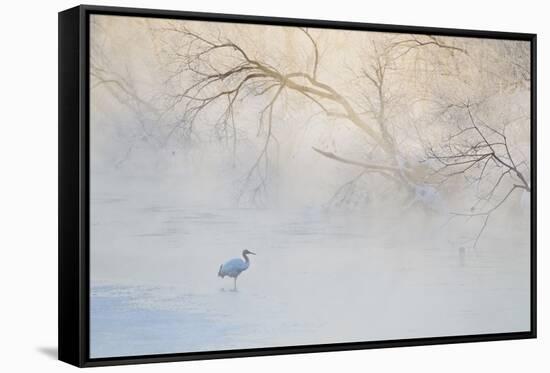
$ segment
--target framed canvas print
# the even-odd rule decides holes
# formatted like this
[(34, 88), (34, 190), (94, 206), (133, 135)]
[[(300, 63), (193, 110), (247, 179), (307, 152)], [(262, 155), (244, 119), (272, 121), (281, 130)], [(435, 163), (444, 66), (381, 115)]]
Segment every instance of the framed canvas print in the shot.
[(528, 338), (536, 336), (536, 140), (536, 35), (528, 34), (87, 6), (81, 6), (59, 13), (59, 358), (77, 366), (105, 365)]

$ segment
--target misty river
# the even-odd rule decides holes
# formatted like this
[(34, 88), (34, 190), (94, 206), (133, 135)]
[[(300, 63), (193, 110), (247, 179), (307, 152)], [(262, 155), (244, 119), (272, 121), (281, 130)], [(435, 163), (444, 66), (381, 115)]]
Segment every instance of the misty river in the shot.
[[(421, 223), (415, 216), (403, 222), (403, 216), (330, 211), (319, 208), (286, 209), (216, 208), (156, 202), (150, 205), (124, 196), (100, 194), (92, 197), (91, 226), (91, 358), (99, 357), (268, 347), (521, 331), (529, 330), (529, 246), (513, 233), (491, 236), (492, 247), (467, 249), (453, 242), (446, 234), (443, 219)], [(216, 277), (220, 264), (241, 254), (243, 248), (254, 251), (249, 269), (238, 278), (238, 292), (232, 292), (233, 279)]]
[[(90, 348), (91, 358), (465, 335), (530, 331), (530, 271), (531, 127), (531, 54), (529, 41), (294, 27), (96, 15), (90, 18), (89, 170), (90, 200)], [(249, 268), (239, 276), (235, 293), (232, 278), (218, 278), (219, 266), (247, 249), (255, 252)]]

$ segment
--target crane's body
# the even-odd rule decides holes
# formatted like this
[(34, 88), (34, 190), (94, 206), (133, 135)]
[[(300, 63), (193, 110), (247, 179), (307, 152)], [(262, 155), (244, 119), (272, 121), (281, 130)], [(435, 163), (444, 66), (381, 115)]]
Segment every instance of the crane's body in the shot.
[(222, 278), (226, 276), (230, 277), (234, 279), (234, 291), (238, 290), (237, 289), (236, 282), (239, 275), (244, 271), (248, 269), (250, 265), (250, 261), (248, 255), (254, 255), (256, 254), (248, 250), (244, 250), (242, 253), (244, 260), (240, 258), (236, 258), (232, 259), (221, 265), (218, 272), (218, 276)]

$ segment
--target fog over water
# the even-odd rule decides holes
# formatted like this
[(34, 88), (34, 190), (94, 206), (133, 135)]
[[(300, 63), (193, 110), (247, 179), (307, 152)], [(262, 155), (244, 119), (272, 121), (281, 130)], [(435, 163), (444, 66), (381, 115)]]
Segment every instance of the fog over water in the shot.
[[(530, 264), (529, 65), (528, 48), (520, 42), (223, 24), (101, 16), (93, 16), (91, 29), (92, 51), (90, 209), (91, 357), (120, 356), (526, 331), (530, 326)], [(235, 292), (232, 279), (217, 277), (219, 266), (246, 249), (256, 252), (248, 269), (239, 276)], [(196, 109), (206, 100), (241, 84), (240, 92)], [(200, 80), (218, 73), (225, 77), (210, 83)], [(224, 49), (231, 42), (246, 53), (247, 61), (235, 47)], [(191, 87), (207, 84), (198, 92)]]

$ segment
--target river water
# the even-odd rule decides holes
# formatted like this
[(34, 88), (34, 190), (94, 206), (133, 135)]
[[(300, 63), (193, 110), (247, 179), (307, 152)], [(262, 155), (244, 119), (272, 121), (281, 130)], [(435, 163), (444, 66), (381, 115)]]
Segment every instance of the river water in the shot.
[[(466, 249), (449, 239), (449, 224), (417, 217), (403, 221), (403, 216), (328, 211), (314, 208), (288, 210), (216, 208), (141, 201), (117, 195), (95, 195), (91, 204), (91, 277), (90, 342), (92, 358), (102, 357), (267, 347), (522, 331), (529, 330), (529, 244), (527, 231), (522, 227), (484, 233), (487, 246), (476, 249)], [(229, 259), (240, 256), (243, 249), (254, 251), (249, 269), (238, 278), (238, 292), (230, 291), (233, 279), (216, 277), (219, 265)]]

